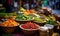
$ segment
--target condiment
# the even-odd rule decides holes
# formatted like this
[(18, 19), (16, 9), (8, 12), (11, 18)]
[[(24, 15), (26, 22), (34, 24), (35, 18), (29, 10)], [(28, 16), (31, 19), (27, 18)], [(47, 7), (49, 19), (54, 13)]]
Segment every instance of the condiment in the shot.
[(22, 28), (27, 29), (35, 29), (39, 28), (37, 25), (37, 24), (30, 22), (28, 22), (24, 24), (23, 23)]

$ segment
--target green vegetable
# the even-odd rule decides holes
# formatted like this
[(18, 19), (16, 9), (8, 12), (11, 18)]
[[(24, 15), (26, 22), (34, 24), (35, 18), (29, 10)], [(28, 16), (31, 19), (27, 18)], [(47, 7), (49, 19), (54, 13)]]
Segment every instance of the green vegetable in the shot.
[(41, 23), (44, 23), (45, 20), (41, 18), (34, 17), (34, 21)]
[(57, 22), (52, 20), (50, 20), (46, 22), (46, 24), (57, 25)]
[(21, 20), (30, 20), (34, 17), (26, 15), (22, 14), (18, 15), (17, 15), (16, 19)]
[(53, 16), (48, 15), (48, 16), (45, 17), (49, 20), (45, 23), (48, 24), (55, 25), (56, 27), (57, 24), (58, 23), (51, 18)]

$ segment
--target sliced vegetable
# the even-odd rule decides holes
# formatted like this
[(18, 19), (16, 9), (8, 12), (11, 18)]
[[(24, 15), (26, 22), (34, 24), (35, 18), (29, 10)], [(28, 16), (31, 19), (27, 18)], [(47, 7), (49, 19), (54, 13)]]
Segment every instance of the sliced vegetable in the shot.
[(34, 17), (22, 14), (20, 16), (19, 14), (16, 18), (16, 19), (21, 20), (30, 20)]

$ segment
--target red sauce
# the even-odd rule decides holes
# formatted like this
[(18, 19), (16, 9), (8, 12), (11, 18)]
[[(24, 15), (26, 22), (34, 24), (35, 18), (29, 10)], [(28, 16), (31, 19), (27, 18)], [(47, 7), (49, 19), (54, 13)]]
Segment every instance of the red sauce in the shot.
[(38, 28), (37, 24), (30, 22), (25, 23), (23, 26), (22, 24), (22, 28), (29, 29), (37, 29)]

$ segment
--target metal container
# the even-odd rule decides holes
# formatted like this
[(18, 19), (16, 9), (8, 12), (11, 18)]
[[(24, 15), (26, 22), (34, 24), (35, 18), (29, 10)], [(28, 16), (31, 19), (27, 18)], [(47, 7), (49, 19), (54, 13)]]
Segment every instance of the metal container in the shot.
[(39, 34), (39, 36), (49, 36), (48, 32), (48, 28), (46, 27), (40, 27)]
[(54, 26), (49, 24), (47, 24), (43, 26), (48, 27), (49, 32), (49, 36), (52, 36), (53, 32), (53, 30)]

